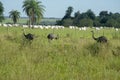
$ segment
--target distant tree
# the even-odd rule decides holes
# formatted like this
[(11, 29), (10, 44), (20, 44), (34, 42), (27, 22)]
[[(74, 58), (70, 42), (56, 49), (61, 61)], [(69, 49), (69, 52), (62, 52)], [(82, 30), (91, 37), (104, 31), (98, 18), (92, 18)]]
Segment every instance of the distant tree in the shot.
[(99, 14), (99, 16), (100, 22), (102, 26), (106, 26), (106, 23), (109, 17), (108, 11), (101, 11)]
[(112, 15), (116, 18), (113, 19), (116, 20), (118, 24), (117, 25), (116, 27), (120, 28), (120, 13), (116, 13)]
[(75, 11), (74, 18), (78, 18), (80, 15), (80, 11), (77, 11), (76, 13)]
[(71, 18), (71, 15), (73, 11), (73, 7), (69, 6), (67, 10), (66, 9), (66, 13), (64, 17), (62, 18), (64, 19)]
[(101, 11), (99, 14), (100, 18), (108, 16), (108, 11)]
[(101, 25), (99, 21), (99, 18), (95, 17), (97, 18), (93, 21), (93, 26), (98, 27), (102, 26)]
[(2, 3), (0, 1), (0, 21), (1, 23), (3, 19), (4, 21), (3, 11), (4, 13), (4, 8)]
[(107, 17), (102, 17), (104, 18), (100, 18), (100, 23), (104, 25), (106, 25), (106, 23), (108, 19)]
[(20, 17), (20, 12), (17, 11), (17, 10), (13, 10), (9, 12), (10, 15), (9, 16), (13, 21), (14, 24), (16, 24)]
[(73, 20), (71, 16), (71, 15), (73, 11), (73, 7), (69, 6), (67, 10), (66, 11), (65, 16), (59, 21), (57, 21), (57, 25), (62, 25), (66, 26), (73, 25)]
[(78, 26), (79, 26), (80, 15), (81, 15), (79, 11), (77, 11), (74, 15), (73, 25)]
[(85, 13), (81, 13), (80, 18), (81, 19), (88, 19), (89, 18), (87, 14)]
[(57, 21), (57, 24), (62, 25), (68, 26), (72, 25), (80, 27), (87, 26), (87, 27), (91, 26), (89, 27), (96, 26), (94, 27), (98, 26), (97, 27), (103, 26), (110, 27), (116, 27), (120, 28), (120, 13), (115, 13), (109, 12), (108, 14), (108, 11), (101, 11), (97, 17), (91, 9), (90, 9), (85, 12), (81, 13), (79, 11), (75, 12), (74, 16), (72, 18), (71, 15), (72, 11), (73, 13), (73, 8), (72, 7), (68, 7), (67, 11), (66, 9), (66, 14), (65, 15), (61, 20)]
[(62, 25), (62, 21), (61, 20), (57, 20), (56, 23), (56, 25)]
[(82, 26), (92, 27), (93, 25), (93, 20), (84, 18), (85, 19), (81, 19), (79, 23), (80, 23), (79, 26), (84, 27)]
[(88, 10), (87, 10), (86, 14), (88, 17), (89, 18), (93, 20), (94, 20), (96, 16), (95, 16), (94, 12), (90, 9)]
[(112, 17), (112, 19), (114, 19), (118, 21), (120, 21), (120, 13), (115, 13), (111, 15)]
[(62, 23), (63, 26), (67, 27), (73, 25), (73, 20), (69, 18), (70, 19), (64, 19)]
[(106, 23), (107, 26), (110, 27), (116, 27), (118, 23), (117, 22), (117, 21), (113, 19), (109, 19)]
[(96, 17), (94, 13), (94, 12), (89, 9), (90, 10), (88, 10), (85, 12), (80, 14), (79, 11), (74, 14), (75, 17), (74, 18), (73, 24), (77, 26), (93, 26), (93, 21), (94, 21)]
[(34, 24), (34, 23), (39, 22), (42, 17), (43, 17), (43, 13), (45, 10), (44, 11), (44, 7), (45, 6), (41, 5), (41, 2), (37, 0), (24, 0), (23, 4), (22, 8), (23, 6), (23, 12), (24, 10), (29, 18), (29, 27), (31, 24), (33, 28)]

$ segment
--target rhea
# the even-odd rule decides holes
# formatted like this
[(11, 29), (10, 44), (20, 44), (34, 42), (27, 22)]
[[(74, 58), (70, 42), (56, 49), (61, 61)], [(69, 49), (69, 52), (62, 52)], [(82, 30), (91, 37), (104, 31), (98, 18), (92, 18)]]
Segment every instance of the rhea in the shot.
[(23, 35), (24, 35), (26, 39), (30, 41), (34, 39), (34, 38), (33, 34), (30, 33), (26, 34), (24, 28), (23, 31)]
[(58, 35), (56, 35), (52, 33), (51, 33), (47, 35), (48, 40), (51, 40), (56, 39), (57, 40), (58, 39)]
[(107, 39), (105, 36), (101, 36), (97, 38), (95, 38), (93, 30), (92, 32), (91, 30), (92, 34), (92, 38), (98, 42), (101, 43), (107, 43), (108, 40)]

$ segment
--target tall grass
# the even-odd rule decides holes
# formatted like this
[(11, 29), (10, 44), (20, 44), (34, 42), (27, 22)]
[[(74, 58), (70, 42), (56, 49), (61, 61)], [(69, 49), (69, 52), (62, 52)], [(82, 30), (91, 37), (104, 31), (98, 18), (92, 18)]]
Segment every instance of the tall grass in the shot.
[[(26, 33), (32, 33), (36, 36), (34, 40), (33, 40), (31, 44), (25, 39), (22, 33), (22, 28), (18, 28), (13, 27), (8, 29), (8, 34), (7, 32), (7, 28), (1, 27), (0, 28), (0, 80), (119, 80), (120, 78), (119, 73), (120, 75), (120, 56), (118, 55), (120, 52), (120, 42), (119, 44), (120, 38), (113, 38), (113, 37), (112, 33), (116, 33), (112, 29), (110, 30), (104, 30), (104, 35), (109, 39), (109, 43), (107, 44), (100, 44), (95, 42), (91, 37), (91, 33), (89, 32), (93, 29), (86, 30), (88, 31), (83, 31), (67, 29), (61, 30), (63, 29), (55, 30), (54, 31), (50, 29), (46, 30), (36, 29), (30, 29), (26, 28)], [(54, 40), (49, 43), (46, 36), (49, 32), (53, 32), (60, 35), (58, 36), (61, 37), (57, 40)], [(103, 31), (97, 31), (95, 35), (96, 37), (102, 35)], [(113, 54), (113, 53), (117, 55), (113, 55)]]

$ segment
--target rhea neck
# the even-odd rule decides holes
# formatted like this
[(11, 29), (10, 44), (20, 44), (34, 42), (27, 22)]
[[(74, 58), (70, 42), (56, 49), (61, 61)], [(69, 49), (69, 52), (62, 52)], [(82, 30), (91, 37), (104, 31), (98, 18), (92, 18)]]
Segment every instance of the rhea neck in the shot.
[(95, 38), (93, 30), (92, 32), (91, 30), (92, 34), (92, 38), (95, 40), (97, 40), (97, 38)]
[(26, 36), (25, 31), (23, 28), (23, 35)]

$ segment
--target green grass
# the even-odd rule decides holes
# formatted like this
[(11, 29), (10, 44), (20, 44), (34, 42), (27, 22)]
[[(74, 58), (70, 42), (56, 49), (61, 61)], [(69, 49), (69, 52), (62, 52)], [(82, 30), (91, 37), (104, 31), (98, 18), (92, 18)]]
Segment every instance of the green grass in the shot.
[[(109, 42), (108, 44), (100, 44), (95, 42), (91, 37), (91, 33), (90, 31), (94, 29), (89, 29), (86, 31), (73, 30), (69, 29), (64, 29), (54, 30), (54, 33), (59, 34), (59, 38), (58, 40), (54, 40), (49, 43), (46, 37), (48, 33), (53, 32), (53, 30), (49, 29), (48, 30), (44, 29), (45, 30), (37, 29), (32, 29), (26, 28), (26, 33), (32, 33), (36, 36), (34, 40), (33, 40), (31, 44), (26, 40), (22, 34), (22, 28), (18, 28), (13, 27), (9, 28), (8, 29), (4, 27), (0, 27), (0, 80), (120, 80), (120, 75), (119, 77), (120, 71), (120, 55), (119, 57), (120, 51), (120, 36), (119, 38), (120, 32), (115, 32), (114, 30), (110, 29), (100, 30), (102, 31), (95, 31), (95, 36), (99, 36), (103, 34), (104, 30), (104, 35), (108, 38)], [(119, 37), (115, 37), (114, 34), (117, 36)], [(112, 53), (116, 54), (118, 55), (112, 55), (114, 54)]]
[[(46, 25), (50, 25), (48, 24), (52, 25), (57, 23), (55, 22), (60, 19), (57, 18), (45, 18), (41, 19), (41, 20), (39, 24)], [(20, 18), (17, 23), (22, 24), (27, 24), (28, 18)], [(9, 23), (9, 24), (13, 23), (12, 19), (10, 18), (4, 18), (6, 19), (2, 22), (5, 23)]]

